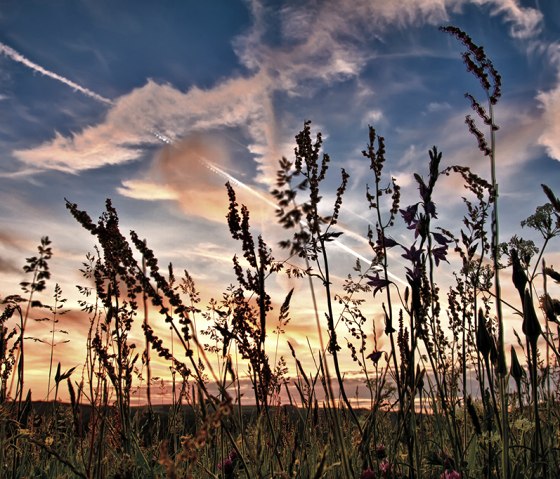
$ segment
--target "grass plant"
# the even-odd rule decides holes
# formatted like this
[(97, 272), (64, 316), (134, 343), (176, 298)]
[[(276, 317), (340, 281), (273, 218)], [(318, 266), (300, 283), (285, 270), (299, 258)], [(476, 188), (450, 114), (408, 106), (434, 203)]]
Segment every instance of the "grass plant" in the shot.
[[(229, 201), (227, 225), (241, 252), (232, 258), (236, 282), (203, 308), (193, 279), (187, 271), (178, 280), (171, 264), (163, 272), (154, 251), (134, 232), (122, 233), (118, 213), (109, 199), (97, 222), (70, 200), (65, 203), (72, 217), (96, 238), (97, 247), (83, 262), (80, 308), (89, 322), (84, 365), (64, 371), (60, 362), (52, 378), (55, 341), (60, 317), (68, 305), (56, 283), (53, 306), (45, 306), (37, 299), (46, 289), (52, 252), (48, 238), (41, 239), (37, 255), (27, 259), (24, 269), (30, 280), (21, 282), (23, 293), (3, 296), (0, 318), (0, 471), (1, 477), (161, 478), (385, 478), (497, 479), (556, 478), (560, 473), (559, 416), (560, 384), (559, 273), (545, 262), (545, 250), (560, 235), (560, 201), (549, 187), (543, 184), (543, 204), (520, 225), (540, 232), (543, 242), (540, 247), (517, 236), (504, 243), (499, 236), (498, 149), (494, 112), (501, 94), (501, 78), (482, 48), (457, 27), (441, 28), (464, 45), (463, 61), (482, 86), (484, 103), (468, 92), (466, 96), (478, 118), (465, 117), (481, 155), (489, 158), (489, 180), (460, 165), (445, 166), (445, 155), (435, 147), (428, 151), (426, 171), (413, 174), (419, 192), (417, 202), (402, 206), (400, 185), (383, 169), (390, 160), (385, 139), (371, 126), (363, 155), (372, 175), (365, 196), (372, 226), (367, 233), (372, 258), (369, 265), (358, 260), (342, 285), (332, 277), (332, 252), (344, 230), (338, 227), (349, 177), (344, 169), (331, 206), (325, 208), (325, 186), (330, 164), (320, 132), (314, 135), (309, 121), (297, 136), (294, 160), (281, 159), (274, 191), (279, 222), (291, 235), (280, 243), (283, 260), (273, 258), (273, 250), (251, 225), (249, 208), (239, 204), (232, 184), (225, 185)], [(287, 292), (276, 311), (269, 285), (277, 274), (309, 283), (320, 347), (318, 351), (309, 346), (315, 367), (308, 371), (300, 359), (302, 352), (288, 342), (291, 358), (278, 357), (278, 346), (290, 322), (294, 290)], [(50, 355), (46, 402), (33, 401), (25, 381), (25, 351), (30, 340), (26, 331), (30, 318), (48, 321)], [(464, 217), (456, 224), (442, 224), (434, 198), (441, 183), (449, 175), (457, 175), (465, 186)], [(342, 355), (348, 355), (359, 370), (368, 396), (353, 398), (340, 363)], [(156, 356), (170, 368), (171, 404), (158, 405), (155, 396), (167, 384), (153, 372)], [(504, 338), (509, 325), (504, 312), (522, 317), (522, 326), (506, 359)], [(504, 298), (500, 284), (509, 273), (519, 298)], [(441, 273), (459, 265), (447, 292), (438, 283)], [(405, 262), (404, 281), (396, 281), (394, 256)], [(251, 403), (241, 392), (245, 378), (252, 387)], [(146, 402), (136, 407), (132, 399), (137, 391), (144, 391)], [(68, 389), (69, 404), (58, 401), (61, 387)], [(134, 325), (141, 327), (143, 345), (136, 344)], [(380, 313), (372, 319), (365, 309), (372, 303)], [(157, 335), (163, 324), (170, 336)], [(383, 350), (380, 335), (388, 338)]]

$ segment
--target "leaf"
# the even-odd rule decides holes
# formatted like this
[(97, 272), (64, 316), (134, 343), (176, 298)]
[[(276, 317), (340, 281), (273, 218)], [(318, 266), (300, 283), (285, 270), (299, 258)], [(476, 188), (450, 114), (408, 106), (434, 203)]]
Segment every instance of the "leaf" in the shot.
[(331, 242), (336, 238), (340, 237), (343, 233), (344, 232), (329, 232), (323, 235), (322, 234), (324, 242)]
[(440, 233), (434, 232), (433, 231), (432, 236), (437, 243), (441, 245), (446, 245), (452, 242), (442, 234)]
[(384, 236), (380, 236), (377, 242), (380, 246), (384, 246), (386, 248), (392, 248), (392, 247), (400, 245), (398, 242), (393, 239), (389, 237)]
[(76, 368), (77, 367), (74, 367), (68, 370), (61, 374), (60, 372), (61, 370), (61, 364), (59, 361), (57, 368), (57, 370), (55, 376), (55, 381), (57, 384), (66, 379), (70, 377), (73, 372)]

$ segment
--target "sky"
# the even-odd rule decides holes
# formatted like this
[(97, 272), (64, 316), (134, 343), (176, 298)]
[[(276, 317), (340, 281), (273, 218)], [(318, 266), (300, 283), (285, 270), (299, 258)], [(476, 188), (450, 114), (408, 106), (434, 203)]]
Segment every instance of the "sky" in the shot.
[[(501, 240), (506, 241), (515, 234), (543, 242), (519, 223), (547, 201), (539, 185), (543, 182), (560, 194), (560, 4), (555, 0), (409, 0), (394, 3), (385, 0), (289, 1), (241, 0), (192, 1), (6, 0), (0, 3), (0, 297), (18, 293), (25, 258), (33, 255), (42, 235), (53, 241), (52, 276), (46, 298), (59, 282), (71, 313), (60, 320), (71, 341), (55, 347), (55, 359), (66, 369), (83, 363), (88, 319), (79, 313), (77, 285), (86, 283), (79, 270), (96, 243), (65, 210), (65, 197), (97, 218), (109, 197), (119, 211), (123, 232), (133, 228), (152, 247), (163, 266), (172, 261), (176, 271), (189, 270), (204, 300), (219, 297), (235, 279), (231, 259), (241, 249), (228, 232), (225, 181), (232, 181), (241, 202), (250, 207), (252, 227), (265, 238), (279, 261), (287, 256), (276, 244), (288, 234), (277, 225), (271, 195), (280, 158), (294, 159), (295, 136), (309, 119), (314, 132), (321, 131), (331, 161), (324, 202), (332, 204), (342, 168), (351, 175), (340, 219), (342, 235), (329, 251), (338, 287), (359, 257), (365, 264), (373, 257), (365, 236), (375, 217), (365, 201), (366, 184), (374, 182), (368, 161), (361, 154), (368, 140), (368, 124), (387, 140), (387, 172), (401, 185), (404, 205), (419, 201), (413, 173), (428, 175), (428, 150), (435, 144), (443, 154), (442, 166), (466, 165), (487, 179), (490, 175), (488, 159), (481, 156), (463, 120), (471, 111), (464, 92), (483, 98), (478, 81), (467, 73), (461, 59), (462, 45), (437, 27), (452, 24), (466, 31), (485, 51), (503, 77), (503, 95), (496, 109)], [(279, 275), (269, 280), (277, 310), (289, 288), (295, 288), (291, 322), (278, 344), (278, 354), (291, 357), (285, 341), (290, 341), (306, 366), (313, 369), (313, 353), (319, 346), (307, 283)], [(458, 230), (464, 212), (462, 187), (450, 179), (438, 186), (439, 221)], [(49, 362), (48, 346), (31, 342), (26, 354), (26, 380), (40, 399), (46, 394), (45, 376)], [(370, 296), (365, 311), (375, 320), (380, 350), (384, 343), (378, 303)], [(560, 266), (559, 245), (551, 244), (545, 255), (548, 264)], [(32, 323), (29, 336), (49, 338), (46, 323)], [(452, 279), (450, 269), (442, 270), (439, 281), (444, 289)], [(393, 259), (396, 279), (403, 278), (398, 254)], [(357, 371), (347, 358), (342, 362), (349, 378)], [(513, 325), (506, 333), (511, 340)]]

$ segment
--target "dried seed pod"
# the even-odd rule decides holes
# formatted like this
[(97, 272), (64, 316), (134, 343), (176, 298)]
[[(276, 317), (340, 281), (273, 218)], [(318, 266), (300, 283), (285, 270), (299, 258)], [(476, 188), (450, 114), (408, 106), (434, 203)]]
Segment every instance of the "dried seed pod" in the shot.
[(545, 313), (547, 320), (558, 323), (558, 317), (557, 317), (560, 313), (560, 301), (556, 299), (552, 299), (548, 293), (545, 293), (540, 299), (541, 307)]

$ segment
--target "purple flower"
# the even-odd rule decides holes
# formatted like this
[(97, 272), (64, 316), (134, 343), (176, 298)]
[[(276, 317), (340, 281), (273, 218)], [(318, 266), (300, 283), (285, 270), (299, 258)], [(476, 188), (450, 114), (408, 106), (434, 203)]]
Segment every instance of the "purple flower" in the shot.
[(368, 467), (367, 469), (363, 470), (361, 474), (359, 479), (376, 479), (376, 475), (374, 471), (370, 468)]
[(448, 248), (447, 246), (439, 246), (441, 247), (433, 248), (432, 253), (437, 267), (441, 261), (445, 261), (448, 262), (447, 257), (446, 259)]
[(365, 357), (368, 359), (371, 359), (374, 364), (377, 364), (384, 353), (381, 351), (373, 351), (372, 353)]
[(388, 477), (389, 473), (390, 475), (392, 471), (392, 464), (386, 459), (384, 459), (379, 465), (379, 469), (383, 477)]
[(403, 219), (410, 229), (414, 229), (416, 225), (415, 225), (411, 228), (411, 224), (416, 221), (415, 220), (416, 214), (417, 214), (418, 204), (413, 205), (409, 206), (404, 210), (400, 210), (401, 215)]
[(458, 471), (454, 470), (447, 469), (441, 474), (440, 479), (461, 479), (461, 475)]
[(376, 446), (376, 457), (379, 459), (383, 459), (387, 457), (385, 445), (381, 444)]
[(224, 461), (220, 464), (218, 464), (218, 469), (222, 470), (225, 478), (233, 478), (235, 468), (235, 464), (237, 461), (237, 452), (234, 450), (232, 450)]
[(390, 284), (390, 281), (384, 278), (380, 278), (379, 273), (377, 273), (376, 276), (368, 276), (366, 277), (370, 280), (367, 284), (374, 287), (374, 291), (373, 292), (374, 296), (375, 296), (377, 292), (386, 287)]
[(405, 249), (405, 254), (400, 255), (415, 264), (420, 262), (421, 256), (423, 252), (423, 249), (418, 249), (417, 251), (416, 247), (415, 242), (410, 248), (410, 249), (403, 247), (404, 251)]
[(224, 474), (227, 476), (232, 474), (234, 469), (234, 465), (232, 460), (228, 457), (223, 463), (219, 465), (219, 468), (223, 470)]

